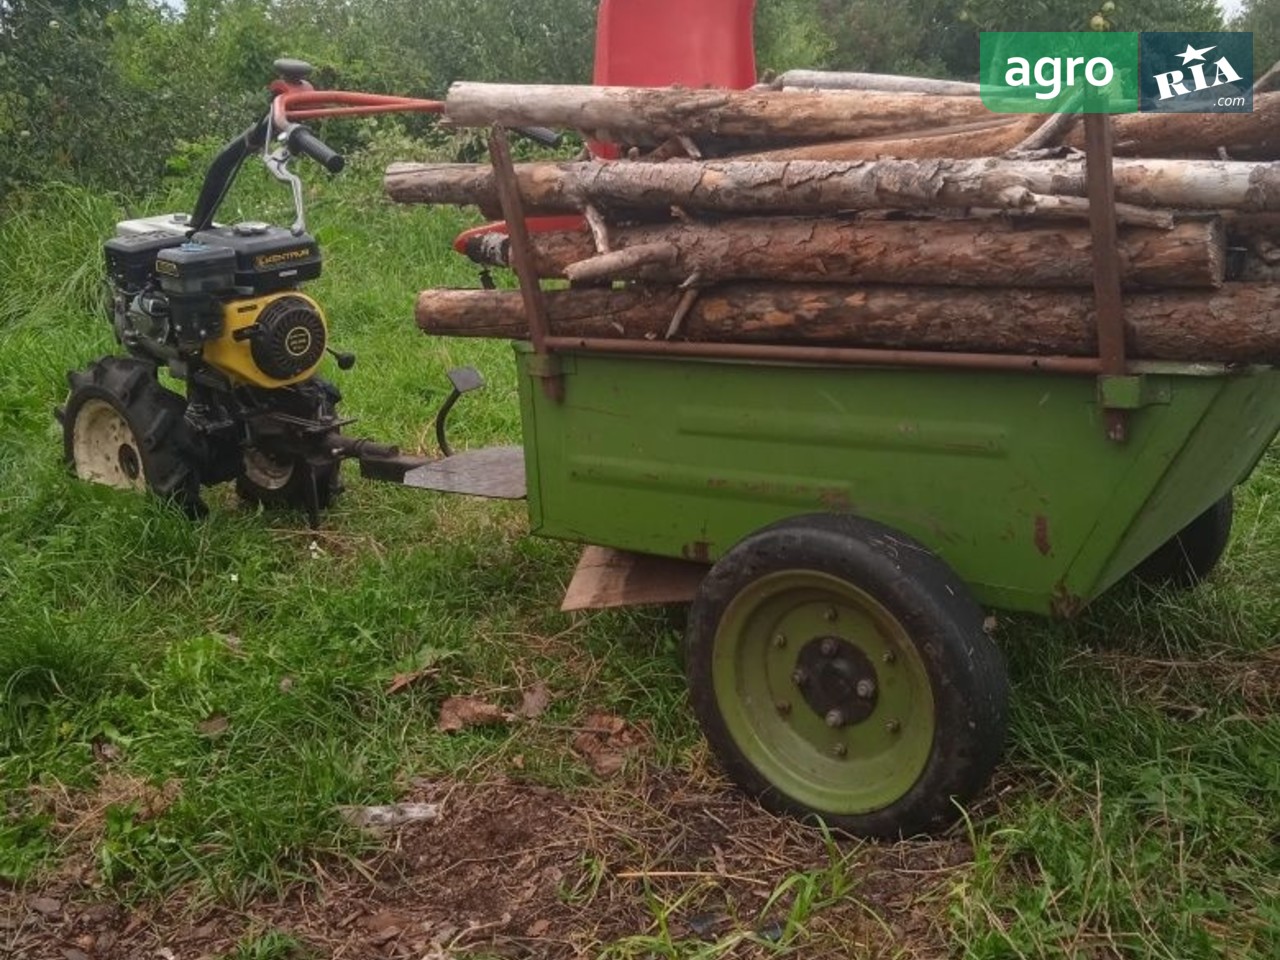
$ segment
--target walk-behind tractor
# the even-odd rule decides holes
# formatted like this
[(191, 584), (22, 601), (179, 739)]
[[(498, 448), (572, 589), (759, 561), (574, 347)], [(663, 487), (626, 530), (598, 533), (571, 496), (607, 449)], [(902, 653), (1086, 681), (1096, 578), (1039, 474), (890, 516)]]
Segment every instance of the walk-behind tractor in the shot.
[[(106, 246), (115, 331), (128, 357), (107, 357), (74, 374), (63, 417), (67, 458), (80, 478), (169, 496), (196, 512), (201, 485), (234, 480), (245, 498), (320, 511), (337, 489), (340, 460), (357, 457), (365, 474), (442, 491), (527, 499), (531, 533), (587, 544), (564, 609), (692, 600), (685, 646), (691, 701), (711, 745), (731, 777), (769, 806), (860, 834), (894, 836), (941, 829), (984, 787), (1002, 751), (1008, 699), (1003, 661), (984, 623), (984, 606), (1069, 616), (1132, 572), (1186, 586), (1208, 574), (1222, 552), (1231, 523), (1231, 495), (1280, 429), (1280, 372), (1251, 364), (1126, 361), (1117, 256), (1109, 143), (1088, 155), (1093, 239), (1098, 355), (1053, 356), (832, 346), (556, 333), (534, 268), (521, 190), (501, 129), (491, 137), (492, 175), (505, 220), (458, 238), (462, 249), (507, 249), (520, 281), (525, 340), (515, 345), (523, 446), (450, 453), (442, 422), (457, 396), (479, 384), (474, 370), (453, 371), (454, 392), (436, 420), (442, 457), (429, 461), (344, 435), (337, 390), (314, 374), (330, 342), (324, 311), (300, 286), (320, 273), (321, 255), (303, 220), (301, 189), (289, 161), (302, 154), (335, 172), (343, 162), (302, 124), (317, 116), (442, 109), (436, 102), (311, 90), (304, 63), (281, 61), (269, 113), (216, 157), (191, 215), (126, 221)], [(596, 80), (634, 86), (751, 84), (750, 0), (603, 0)], [(255, 222), (218, 226), (214, 216), (238, 168), (255, 153), (293, 190), (297, 219), (289, 229)], [(160, 368), (186, 384), (185, 398), (160, 383)], [(1105, 135), (1106, 118), (1085, 118), (1089, 137)], [(605, 285), (588, 296), (631, 295)]]
[[(289, 165), (298, 156), (309, 157), (334, 174), (345, 161), (295, 118), (411, 110), (436, 112), (439, 103), (360, 94), (314, 92), (306, 79), (311, 67), (298, 61), (281, 60), (268, 114), (220, 151), (207, 174), (193, 212), (124, 221), (104, 247), (110, 292), (110, 320), (127, 357), (108, 356), (69, 376), (70, 394), (60, 415), (68, 463), (80, 478), (116, 487), (151, 491), (200, 513), (200, 487), (234, 480), (239, 494), (252, 502), (306, 509), (314, 518), (339, 488), (339, 462), (358, 457), (371, 474), (397, 478), (422, 459), (400, 457), (394, 448), (344, 436), (337, 387), (314, 374), (327, 351), (344, 370), (356, 359), (331, 349), (326, 313), (301, 287), (321, 274), (322, 257), (315, 239), (306, 232), (301, 182)], [(256, 155), (292, 192), (296, 218), (289, 228), (252, 221), (223, 226), (214, 219), (243, 162)], [(162, 385), (156, 373), (162, 368), (186, 386), (186, 397)]]

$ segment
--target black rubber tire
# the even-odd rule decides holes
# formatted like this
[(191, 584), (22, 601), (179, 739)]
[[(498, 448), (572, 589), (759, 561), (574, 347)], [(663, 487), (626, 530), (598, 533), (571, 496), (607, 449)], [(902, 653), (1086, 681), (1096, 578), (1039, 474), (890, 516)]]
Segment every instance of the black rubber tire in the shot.
[(80, 478), (93, 481), (88, 464), (77, 462), (76, 427), (81, 418), (91, 416), (94, 410), (102, 411), (99, 400), (114, 410), (127, 428), (128, 436), (120, 446), (121, 463), (132, 457), (131, 468), (140, 465), (142, 479), (148, 491), (181, 507), (191, 515), (202, 515), (206, 509), (200, 498), (200, 440), (185, 419), (186, 399), (160, 385), (154, 365), (138, 359), (112, 356), (98, 360), (84, 370), (68, 372), (70, 392), (65, 405), (58, 414), (63, 426), (64, 456), (68, 467)]
[[(692, 606), (685, 641), (686, 669), (692, 705), (713, 751), (731, 779), (771, 810), (808, 819), (821, 818), (830, 828), (853, 835), (892, 838), (939, 832), (957, 819), (960, 808), (984, 788), (1003, 752), (1007, 724), (1008, 682), (1002, 654), (983, 629), (984, 615), (959, 577), (937, 556), (910, 537), (884, 525), (858, 517), (818, 514), (789, 519), (762, 529), (739, 542), (710, 569)], [(932, 745), (921, 775), (897, 801), (870, 812), (850, 815), (811, 809), (779, 790), (748, 760), (731, 735), (716, 699), (712, 671), (717, 623), (737, 593), (765, 574), (795, 569), (812, 570), (842, 578), (873, 597), (899, 622), (923, 660), (934, 699), (936, 721)]]
[(1149, 586), (1179, 591), (1193, 589), (1210, 576), (1216, 568), (1229, 542), (1234, 514), (1233, 494), (1229, 492), (1197, 517), (1135, 568), (1133, 575), (1143, 583)]

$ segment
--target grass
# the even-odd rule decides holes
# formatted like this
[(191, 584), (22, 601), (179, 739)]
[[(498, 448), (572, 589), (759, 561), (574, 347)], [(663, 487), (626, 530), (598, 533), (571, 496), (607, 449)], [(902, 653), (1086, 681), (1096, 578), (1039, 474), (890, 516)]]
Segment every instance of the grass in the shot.
[[(670, 621), (647, 611), (570, 618), (555, 611), (575, 553), (567, 546), (525, 538), (520, 506), (466, 502), (350, 479), (348, 491), (315, 534), (297, 516), (256, 514), (214, 490), (210, 518), (195, 524), (157, 503), (72, 482), (63, 472), (51, 409), (65, 395), (64, 373), (114, 348), (99, 305), (99, 246), (126, 204), (67, 186), (32, 196), (0, 222), (0, 738), (0, 877), (15, 891), (44, 889), (72, 867), (88, 870), (115, 900), (141, 906), (186, 891), (202, 903), (237, 904), (324, 884), (324, 865), (378, 855), (379, 841), (342, 824), (336, 806), (396, 801), (421, 780), (481, 780), (519, 760), (520, 777), (575, 792), (595, 781), (556, 731), (602, 709), (646, 730), (653, 749), (645, 764), (703, 777), (707, 758), (685, 700)], [(963, 957), (1269, 957), (1280, 955), (1280, 669), (1275, 638), (1280, 627), (1280, 526), (1270, 507), (1280, 487), (1280, 460), (1269, 455), (1240, 495), (1235, 537), (1219, 576), (1195, 594), (1151, 597), (1121, 590), (1069, 625), (1002, 617), (998, 636), (1008, 656), (1014, 691), (1010, 758), (968, 827), (971, 849), (956, 868), (920, 881), (941, 943)], [(360, 356), (352, 372), (324, 371), (341, 385), (357, 433), (429, 449), (428, 421), (446, 392), (445, 369), (472, 362), (490, 379), (487, 391), (467, 397), (452, 426), (458, 447), (516, 439), (519, 428), (509, 350), (503, 343), (427, 340), (411, 326), (412, 294), (426, 284), (474, 285), (474, 273), (447, 247), (464, 214), (392, 207), (378, 199), (379, 156), (369, 156), (332, 184), (310, 175), (310, 223), (326, 254), (326, 275), (310, 289), (329, 311), (337, 346)], [(697, 885), (636, 892), (652, 922), (641, 932), (596, 945), (603, 956), (726, 957), (747, 946), (800, 955), (819, 914), (864, 892), (849, 857), (866, 852), (812, 835), (820, 865), (788, 873), (738, 931), (707, 938), (670, 922), (703, 895)], [(538, 679), (556, 695), (545, 724), (437, 734), (432, 719), (445, 696), (477, 694), (510, 706)], [(279, 190), (255, 181), (233, 196), (226, 218), (287, 219)], [(591, 905), (610, 868), (589, 859), (563, 885), (565, 903)], [(286, 931), (246, 935), (232, 957), (293, 956), (298, 946)], [(195, 185), (179, 181), (144, 210), (183, 209)], [(427, 678), (390, 694), (392, 677), (427, 665)], [(771, 938), (757, 932), (766, 914), (782, 925)]]

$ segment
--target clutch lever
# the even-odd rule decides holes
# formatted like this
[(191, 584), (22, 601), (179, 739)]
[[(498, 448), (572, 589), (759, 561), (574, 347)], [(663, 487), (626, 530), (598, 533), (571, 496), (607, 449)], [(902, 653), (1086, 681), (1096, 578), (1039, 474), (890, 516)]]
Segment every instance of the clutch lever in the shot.
[(265, 157), (265, 165), (274, 178), (290, 186), (295, 210), (295, 219), (290, 231), (297, 237), (306, 231), (302, 180), (287, 167), (292, 156), (286, 147), (281, 147)]

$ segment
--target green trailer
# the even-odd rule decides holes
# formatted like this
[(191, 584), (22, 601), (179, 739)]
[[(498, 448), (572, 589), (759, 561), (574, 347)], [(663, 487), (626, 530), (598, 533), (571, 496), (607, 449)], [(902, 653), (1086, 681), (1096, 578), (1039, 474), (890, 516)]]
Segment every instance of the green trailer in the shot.
[[(650, 344), (635, 354), (558, 346), (549, 357), (520, 342), (516, 346), (524, 448), (469, 453), (435, 462), (406, 478), (415, 485), (486, 494), (506, 463), (508, 495), (526, 491), (532, 534), (612, 548), (629, 558), (670, 560), (670, 600), (692, 585), (685, 654), (692, 703), (713, 750), (734, 780), (773, 809), (809, 816), (858, 834), (890, 836), (936, 831), (985, 785), (1002, 751), (1008, 687), (1002, 657), (986, 629), (986, 607), (1068, 617), (1134, 571), (1149, 579), (1190, 587), (1212, 569), (1230, 533), (1232, 488), (1246, 477), (1280, 429), (1280, 372), (1186, 364), (1130, 364), (1123, 378), (1036, 369), (944, 369), (686, 355)], [(1122, 436), (1107, 427), (1117, 410), (1125, 417)]]
[(516, 347), (524, 449), (480, 453), (472, 471), (447, 459), (413, 471), (405, 480), (438, 489), (475, 490), (496, 480), (527, 496), (531, 533), (615, 550), (638, 561), (614, 582), (615, 600), (661, 599), (652, 587), (654, 557), (692, 601), (684, 642), (691, 704), (717, 757), (734, 780), (772, 809), (820, 818), (846, 832), (887, 837), (930, 832), (948, 824), (987, 781), (1003, 749), (1008, 681), (1000, 653), (986, 628), (986, 607), (1069, 617), (1131, 573), (1174, 587), (1192, 586), (1211, 571), (1228, 541), (1234, 487), (1247, 476), (1280, 430), (1280, 374), (1268, 367), (1139, 362), (1127, 358), (1107, 119), (1085, 117), (1097, 350), (1096, 356), (972, 354), (843, 346), (692, 342), (669, 336), (655, 341), (555, 336), (533, 262), (520, 191), (501, 129), (490, 137), (490, 150), (530, 338)]

